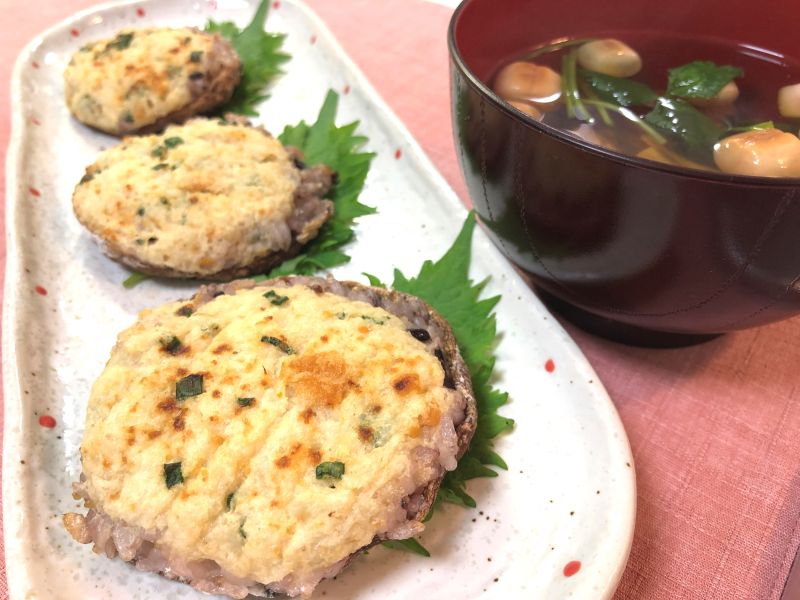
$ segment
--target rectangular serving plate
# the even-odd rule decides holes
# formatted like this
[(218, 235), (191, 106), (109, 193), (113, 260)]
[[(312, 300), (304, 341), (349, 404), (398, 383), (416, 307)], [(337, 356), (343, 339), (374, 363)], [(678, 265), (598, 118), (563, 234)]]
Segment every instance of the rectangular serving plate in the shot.
[[(132, 323), (140, 309), (193, 294), (195, 282), (146, 281), (130, 291), (120, 285), (130, 272), (105, 258), (76, 221), (71, 210), (71, 190), (98, 151), (117, 142), (72, 120), (63, 102), (62, 72), (72, 52), (89, 39), (110, 37), (122, 27), (203, 25), (210, 18), (246, 24), (255, 10), (253, 1), (192, 2), (164, 0), (106, 4), (78, 14), (31, 41), (16, 63), (12, 82), (13, 132), (7, 160), (7, 257), (3, 331), (5, 414), (3, 465), (3, 507), (6, 560), (11, 598), (203, 598), (188, 587), (98, 556), (71, 540), (61, 525), (61, 514), (82, 508), (71, 496), (70, 484), (80, 475), (79, 447), (91, 381), (101, 372), (118, 332)], [(624, 567), (632, 538), (635, 503), (634, 471), (627, 439), (612, 403), (580, 351), (480, 230), (475, 231), (471, 275), (477, 280), (492, 277), (485, 294), (504, 296), (496, 312), (501, 341), (497, 349), (497, 387), (509, 391), (513, 400), (502, 412), (517, 421), (516, 431), (498, 441), (497, 448), (511, 466), (497, 478), (471, 481), (469, 491), (478, 501), (480, 511), (448, 506), (435, 517), (420, 540), (434, 555), (428, 559), (375, 547), (334, 581), (324, 582), (315, 594), (333, 598), (484, 597), (610, 598)], [(371, 272), (390, 282), (393, 267), (414, 275), (424, 260), (438, 257), (450, 246), (467, 213), (413, 139), (341, 49), (322, 22), (298, 1), (285, 1), (271, 11), (266, 29), (288, 33), (286, 48), (293, 58), (261, 108), (259, 121), (275, 132), (302, 119), (313, 121), (328, 88), (340, 91), (339, 123), (357, 120), (377, 155), (361, 199), (378, 208), (378, 214), (360, 219), (350, 265), (334, 270), (334, 276), (364, 281), (361, 272)], [(564, 564), (581, 561), (580, 577), (564, 577)], [(55, 417), (55, 428), (42, 427), (39, 420), (43, 415)], [(548, 359), (558, 366), (553, 373), (543, 368)]]

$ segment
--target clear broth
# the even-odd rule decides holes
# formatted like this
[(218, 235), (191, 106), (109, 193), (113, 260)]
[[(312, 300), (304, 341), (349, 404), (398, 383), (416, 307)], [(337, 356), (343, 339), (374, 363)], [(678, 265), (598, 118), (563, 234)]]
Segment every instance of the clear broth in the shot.
[[(783, 86), (800, 83), (800, 62), (762, 48), (711, 38), (702, 38), (654, 32), (624, 32), (613, 31), (586, 37), (619, 39), (637, 51), (642, 59), (642, 71), (628, 79), (646, 84), (659, 94), (663, 94), (666, 89), (668, 70), (698, 60), (712, 61), (718, 65), (732, 65), (742, 69), (745, 74), (735, 79), (740, 92), (738, 99), (729, 107), (722, 109), (699, 108), (701, 112), (719, 123), (726, 123), (734, 128), (771, 121), (779, 128), (797, 135), (800, 127), (800, 120), (783, 117), (779, 114), (777, 103), (778, 90)], [(589, 108), (594, 119), (588, 123), (568, 116), (563, 98), (552, 105), (544, 108), (541, 122), (559, 130), (570, 133), (590, 142), (630, 156), (637, 156), (649, 148), (662, 149), (661, 156), (654, 156), (652, 151), (642, 157), (688, 167), (718, 171), (713, 161), (713, 147), (706, 152), (688, 152), (682, 143), (666, 135), (668, 141), (663, 147), (653, 143), (640, 127), (618, 114), (609, 113), (613, 126), (604, 125), (595, 107)], [(561, 74), (561, 60), (569, 48), (545, 53), (531, 60), (537, 64), (547, 66)], [(492, 85), (497, 73), (504, 65), (523, 59), (531, 52), (543, 46), (539, 45), (499, 66), (492, 78)], [(640, 117), (649, 111), (649, 107), (630, 107)]]

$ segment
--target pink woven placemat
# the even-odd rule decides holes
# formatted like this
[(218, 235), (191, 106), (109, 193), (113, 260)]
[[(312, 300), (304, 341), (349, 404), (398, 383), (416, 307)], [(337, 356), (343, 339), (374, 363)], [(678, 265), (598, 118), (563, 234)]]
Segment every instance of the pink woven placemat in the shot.
[[(697, 347), (678, 350), (648, 350), (628, 348), (600, 340), (566, 325), (602, 378), (625, 423), (634, 452), (638, 478), (638, 512), (636, 533), (630, 561), (616, 596), (620, 600), (693, 598), (727, 600), (778, 599), (800, 539), (800, 360), (800, 318), (776, 325), (730, 335)], [(419, 0), (306, 0), (326, 22), (370, 80), (412, 132), (451, 185), (467, 200), (455, 157), (450, 123), (446, 29), (451, 10)], [(5, 26), (0, 41), (0, 80), (7, 83), (14, 58), (27, 40), (47, 26), (92, 3), (84, 0), (32, 4), (21, 0), (0, 0)], [(8, 85), (0, 85), (0, 147), (5, 154), (9, 133)], [(0, 597), (7, 597), (4, 569), (0, 569)]]

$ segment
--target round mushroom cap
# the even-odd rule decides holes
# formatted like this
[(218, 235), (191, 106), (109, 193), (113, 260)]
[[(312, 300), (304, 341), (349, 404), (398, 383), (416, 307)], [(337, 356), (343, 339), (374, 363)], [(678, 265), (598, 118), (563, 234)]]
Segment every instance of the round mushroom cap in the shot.
[[(98, 240), (107, 255), (141, 271), (158, 276), (228, 279), (237, 274), (254, 272), (270, 264), (270, 260), (300, 247), (293, 227), (304, 175), (313, 169), (301, 171), (281, 143), (262, 129), (220, 119), (197, 118), (181, 126), (171, 125), (163, 134), (125, 138), (121, 144), (103, 152), (88, 169), (73, 193), (73, 208), (78, 219)], [(311, 240), (331, 213), (331, 202), (316, 203), (322, 212), (302, 216), (312, 222), (303, 224), (302, 243)], [(328, 188), (319, 185), (315, 193), (324, 194)]]
[[(150, 547), (181, 565), (215, 565), (217, 575), (249, 586), (258, 582), (279, 593), (310, 592), (322, 576), (334, 574), (356, 553), (385, 537), (400, 539), (420, 532), (444, 472), (453, 469), (475, 430), (475, 401), (466, 369), (448, 325), (419, 299), (394, 292), (331, 279), (285, 278), (262, 283), (240, 282), (203, 289), (191, 302), (176, 302), (142, 312), (134, 326), (121, 333), (105, 369), (92, 388), (81, 451), (85, 479), (80, 487), (95, 511), (150, 542), (126, 556), (144, 571)], [(185, 579), (198, 586), (197, 572)]]
[(232, 45), (219, 34), (206, 33), (193, 28), (158, 29), (122, 30), (115, 38), (91, 42), (74, 53), (64, 73), (65, 97), (68, 108), (78, 120), (96, 129), (115, 135), (156, 131), (173, 122), (181, 122), (192, 116), (206, 112), (226, 102), (231, 96), (240, 79), (241, 62)]

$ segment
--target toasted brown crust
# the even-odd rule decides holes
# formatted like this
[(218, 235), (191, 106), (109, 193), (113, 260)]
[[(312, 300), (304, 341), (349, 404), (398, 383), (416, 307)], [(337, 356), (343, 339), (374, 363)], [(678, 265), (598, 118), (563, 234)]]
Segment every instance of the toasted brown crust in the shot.
[(192, 101), (180, 109), (162, 117), (153, 123), (137, 129), (125, 129), (121, 122), (117, 135), (144, 134), (160, 132), (168, 125), (174, 123), (181, 123), (194, 116), (205, 114), (228, 101), (232, 96), (241, 79), (241, 62), (232, 44), (218, 33), (210, 34), (215, 38), (209, 56), (209, 66), (207, 76), (198, 82), (190, 82)]
[[(331, 293), (348, 299), (361, 301), (383, 309), (400, 319), (414, 336), (428, 347), (428, 351), (438, 357), (444, 369), (444, 385), (459, 392), (464, 399), (464, 415), (461, 421), (454, 415), (458, 445), (457, 458), (466, 452), (477, 425), (477, 404), (472, 388), (470, 375), (450, 326), (438, 312), (421, 299), (401, 292), (368, 286), (349, 281), (338, 281), (330, 277), (285, 276), (261, 282), (246, 279), (204, 286), (178, 310), (181, 314), (190, 307), (192, 312), (204, 304), (223, 294), (233, 295), (240, 290), (262, 287), (277, 288), (301, 285), (317, 293)], [(444, 472), (402, 500), (409, 522), (422, 523), (432, 507), (444, 475)], [(70, 513), (63, 517), (65, 527), (76, 540), (82, 543), (96, 542), (88, 528), (86, 516)], [(387, 538), (385, 535), (375, 537), (371, 542), (337, 563), (323, 577), (333, 577), (350, 563), (358, 555)], [(110, 558), (117, 556), (146, 571), (157, 570), (140, 565), (137, 556), (130, 558), (118, 551), (114, 541), (110, 541), (111, 547), (95, 547), (95, 551), (106, 552)], [(273, 597), (281, 592), (272, 591), (266, 584), (246, 584), (251, 595)], [(196, 581), (179, 575), (169, 568), (159, 571), (163, 576), (192, 585), (203, 591), (211, 591), (196, 585)], [(223, 580), (214, 583), (214, 593), (229, 593), (220, 590)], [(91, 499), (81, 495), (86, 501), (91, 507)], [(422, 328), (428, 335), (419, 333)]]
[[(440, 339), (441, 359), (445, 373), (446, 381), (452, 382), (453, 388), (464, 396), (466, 403), (464, 420), (456, 426), (458, 441), (458, 459), (462, 457), (468, 448), (477, 426), (477, 403), (472, 386), (469, 370), (461, 354), (453, 332), (448, 322), (434, 309), (420, 298), (394, 290), (368, 286), (352, 281), (338, 281), (330, 277), (285, 276), (265, 281), (239, 280), (224, 284), (204, 286), (189, 302), (193, 309), (221, 294), (234, 294), (237, 290), (255, 287), (286, 287), (294, 285), (304, 285), (320, 293), (327, 292), (353, 299), (358, 299), (383, 308), (406, 322), (409, 327), (421, 327), (432, 331), (432, 340)], [(421, 523), (430, 511), (442, 481), (442, 477), (430, 482), (420, 492), (423, 498), (413, 519)], [(377, 537), (370, 545), (360, 549), (362, 551), (386, 539)]]
[[(323, 173), (329, 184), (319, 188), (317, 194), (311, 198), (318, 203), (316, 212), (311, 220), (304, 221), (302, 226), (298, 230), (292, 229), (292, 243), (288, 249), (263, 256), (248, 264), (235, 266), (210, 275), (193, 272), (179, 271), (171, 268), (146, 263), (129, 254), (124, 253), (115, 245), (93, 234), (97, 242), (108, 257), (144, 274), (159, 277), (185, 279), (200, 279), (208, 281), (221, 282), (266, 273), (286, 260), (299, 254), (306, 243), (315, 237), (321, 227), (333, 214), (333, 202), (324, 199), (331, 186), (332, 171), (326, 165), (319, 165), (302, 171), (301, 177), (314, 172)], [(297, 207), (301, 204), (296, 192)]]

